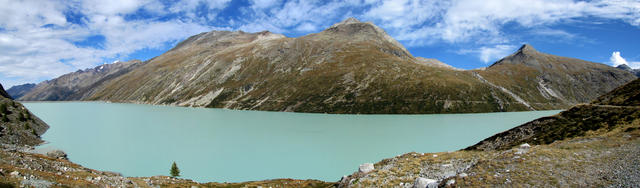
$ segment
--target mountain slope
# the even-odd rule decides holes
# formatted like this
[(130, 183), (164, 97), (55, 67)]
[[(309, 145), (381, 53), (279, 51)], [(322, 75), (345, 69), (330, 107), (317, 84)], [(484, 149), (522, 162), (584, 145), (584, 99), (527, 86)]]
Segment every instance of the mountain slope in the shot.
[(637, 119), (640, 119), (640, 78), (633, 81), (610, 92), (598, 98), (591, 103), (576, 106), (553, 116), (540, 118), (522, 125), (498, 134), (486, 139), (475, 145), (466, 149), (471, 150), (501, 150), (508, 149), (523, 143), (544, 144), (548, 144), (557, 140), (561, 140), (585, 135), (589, 131), (593, 131), (604, 128), (610, 130), (626, 123), (630, 123)]
[(370, 23), (363, 23), (350, 18), (321, 32), (297, 38), (289, 38), (268, 32), (252, 33), (215, 31), (194, 36), (184, 41), (168, 52), (152, 60), (147, 64), (117, 79), (88, 99), (124, 102), (141, 102), (155, 104), (171, 104), (185, 106), (198, 106), (240, 109), (332, 113), (423, 113), (500, 111), (496, 98), (500, 98), (508, 110), (525, 110), (522, 105), (515, 103), (506, 95), (480, 82), (469, 72), (422, 65), (399, 44), (378, 27)]
[[(334, 25), (321, 32), (296, 38), (291, 38), (268, 32), (253, 33), (222, 31), (213, 31), (192, 36), (169, 51), (122, 74), (104, 81), (97, 87), (82, 87), (91, 92), (79, 92), (69, 89), (63, 91), (74, 93), (73, 97), (58, 97), (47, 92), (57, 89), (39, 86), (19, 100), (102, 100), (106, 101), (255, 110), (331, 113), (452, 113), (538, 110), (567, 108), (576, 103), (592, 100), (599, 95), (635, 78), (630, 73), (600, 64), (538, 53), (518, 55), (522, 50), (484, 70), (464, 71), (453, 68), (434, 59), (415, 58), (399, 43), (377, 26), (351, 18)], [(536, 59), (537, 64), (527, 64), (529, 59)], [(72, 88), (68, 84), (63, 88)], [(554, 69), (562, 66), (562, 70)]]
[(100, 88), (105, 83), (112, 79), (124, 74), (139, 66), (144, 63), (137, 60), (134, 60), (126, 62), (118, 62), (110, 64), (101, 65), (92, 69), (80, 70), (72, 73), (66, 74), (54, 79), (42, 82), (38, 84), (16, 100), (29, 101), (48, 101), (71, 100), (80, 100), (92, 94), (94, 90)]
[(35, 88), (36, 84), (31, 83), (27, 83), (27, 84), (20, 85), (16, 85), (6, 90), (9, 95), (11, 96), (15, 99), (19, 99), (34, 88)]
[(577, 59), (557, 56), (539, 52), (529, 45), (523, 45), (517, 52), (498, 61), (484, 70), (475, 71), (489, 82), (508, 90), (516, 96), (520, 97), (534, 109), (559, 109), (566, 108), (579, 103), (586, 103), (607, 92), (636, 78), (634, 75), (603, 64), (590, 62)]
[(21, 104), (12, 100), (0, 84), (0, 144), (32, 145), (31, 146), (39, 144), (43, 142), (39, 137), (48, 129), (48, 125), (32, 114)]

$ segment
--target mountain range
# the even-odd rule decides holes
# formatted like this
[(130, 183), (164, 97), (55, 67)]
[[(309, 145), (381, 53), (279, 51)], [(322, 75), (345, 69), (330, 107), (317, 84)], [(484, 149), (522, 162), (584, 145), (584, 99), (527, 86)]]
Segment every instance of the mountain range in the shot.
[(144, 62), (136, 60), (98, 66), (94, 68), (67, 74), (38, 84), (16, 99), (26, 101), (77, 100), (102, 101), (253, 110), (329, 113), (396, 114), (487, 112), (562, 109), (580, 103), (586, 103), (607, 92), (636, 78), (632, 73), (602, 64), (548, 54), (540, 52), (529, 45), (524, 45), (516, 52), (483, 69), (460, 70), (434, 59), (414, 57), (398, 42), (376, 25), (350, 18), (328, 28), (321, 32), (295, 38), (269, 32), (248, 33), (240, 31), (211, 31), (189, 37), (164, 54)]

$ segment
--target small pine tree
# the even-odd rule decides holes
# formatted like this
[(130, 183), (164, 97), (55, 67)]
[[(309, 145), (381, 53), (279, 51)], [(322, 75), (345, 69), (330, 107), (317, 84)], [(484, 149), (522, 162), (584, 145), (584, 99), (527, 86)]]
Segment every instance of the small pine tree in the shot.
[(180, 175), (180, 171), (175, 162), (176, 161), (174, 161), (171, 167), (170, 171), (170, 175), (173, 177), (179, 177)]
[(9, 122), (9, 120), (7, 116), (8, 115), (4, 115), (3, 113), (2, 117), (2, 121), (5, 122)]

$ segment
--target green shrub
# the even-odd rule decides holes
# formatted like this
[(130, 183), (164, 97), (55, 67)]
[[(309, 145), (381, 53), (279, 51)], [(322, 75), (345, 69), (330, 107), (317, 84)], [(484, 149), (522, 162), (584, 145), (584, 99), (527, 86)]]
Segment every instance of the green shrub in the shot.
[(24, 114), (25, 113), (17, 113), (19, 114), (18, 117), (20, 121), (26, 121), (27, 120)]

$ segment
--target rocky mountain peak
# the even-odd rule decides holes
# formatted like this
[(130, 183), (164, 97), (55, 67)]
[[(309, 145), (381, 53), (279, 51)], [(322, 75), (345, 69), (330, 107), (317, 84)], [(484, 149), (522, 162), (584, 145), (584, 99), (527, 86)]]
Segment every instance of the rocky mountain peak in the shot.
[(620, 64), (622, 65), (618, 65), (616, 68), (623, 70), (629, 71), (633, 70), (632, 68), (625, 64)]
[(342, 34), (346, 34), (350, 35), (357, 34), (382, 34), (382, 33), (386, 34), (384, 31), (370, 22), (361, 22), (358, 20), (354, 18), (349, 18), (335, 24), (325, 30), (325, 32), (331, 33)]
[(377, 26), (371, 22), (362, 22), (354, 18), (348, 18), (335, 24), (321, 32), (320, 35), (341, 36), (345, 36), (349, 37), (349, 40), (363, 40), (378, 41), (382, 41), (390, 43), (394, 46), (401, 49), (402, 52), (396, 53), (394, 54), (403, 54), (400, 56), (410, 56), (410, 54), (403, 45), (390, 36), (381, 28)]
[(516, 54), (520, 53), (524, 54), (528, 54), (532, 55), (538, 53), (538, 52), (532, 45), (528, 44), (523, 44), (525, 45), (522, 45), (516, 53)]
[(356, 23), (363, 23), (361, 22), (355, 18), (351, 17), (349, 18), (348, 18), (342, 21), (331, 26), (330, 28), (339, 26), (344, 25)]

